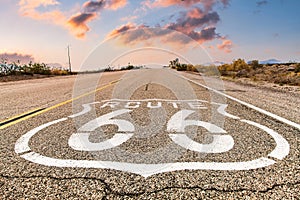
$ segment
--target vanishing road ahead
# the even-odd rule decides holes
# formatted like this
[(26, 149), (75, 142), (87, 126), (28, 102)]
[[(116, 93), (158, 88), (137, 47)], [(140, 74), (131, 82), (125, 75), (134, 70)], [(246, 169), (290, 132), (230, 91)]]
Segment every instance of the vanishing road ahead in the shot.
[(222, 81), (215, 77), (204, 77), (194, 73), (179, 72), (167, 69), (143, 69), (138, 70), (53, 78), (4, 83), (0, 83), (1, 116), (0, 137), (0, 193), (1, 199), (18, 199), (22, 198), (51, 199), (65, 198), (76, 199), (233, 199), (298, 199), (300, 191), (300, 94)]

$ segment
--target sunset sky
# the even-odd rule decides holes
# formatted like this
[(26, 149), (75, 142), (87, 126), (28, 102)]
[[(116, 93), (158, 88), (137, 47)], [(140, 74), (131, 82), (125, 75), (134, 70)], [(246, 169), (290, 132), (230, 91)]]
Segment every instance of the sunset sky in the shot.
[[(135, 64), (142, 64), (142, 58), (153, 59), (153, 63), (166, 62), (177, 55), (188, 58), (194, 62), (205, 63), (211, 61), (229, 62), (238, 58), (243, 58), (248, 61), (253, 59), (264, 60), (273, 58), (284, 62), (293, 61), (300, 61), (300, 19), (299, 15), (300, 1), (296, 0), (171, 0), (102, 0), (96, 1), (76, 0), (1, 0), (0, 15), (0, 58), (7, 58), (11, 60), (20, 60), (25, 63), (31, 60), (48, 63), (58, 63), (65, 67), (67, 66), (67, 45), (70, 45), (73, 69), (78, 71), (84, 62), (90, 65), (105, 65), (128, 51), (140, 48), (147, 49), (124, 57), (118, 61), (111, 62), (118, 66), (128, 62)], [(155, 53), (152, 47), (165, 49), (176, 53), (168, 57), (167, 54)], [(135, 54), (139, 59), (134, 60)]]

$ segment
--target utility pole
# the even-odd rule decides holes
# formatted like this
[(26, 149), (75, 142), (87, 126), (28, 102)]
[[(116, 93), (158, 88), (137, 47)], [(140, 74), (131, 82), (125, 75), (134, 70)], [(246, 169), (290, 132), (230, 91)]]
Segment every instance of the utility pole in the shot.
[(70, 52), (70, 46), (68, 45), (67, 47), (68, 51), (68, 55), (69, 69), (70, 74), (72, 72), (71, 69), (71, 65)]

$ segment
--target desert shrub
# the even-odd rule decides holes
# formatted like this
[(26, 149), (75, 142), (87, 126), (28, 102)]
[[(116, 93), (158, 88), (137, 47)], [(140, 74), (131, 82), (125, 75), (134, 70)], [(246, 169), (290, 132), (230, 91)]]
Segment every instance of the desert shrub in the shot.
[(253, 60), (250, 62), (250, 66), (254, 69), (257, 69), (262, 67), (264, 65), (259, 64), (259, 61), (257, 60)]
[(5, 63), (0, 63), (0, 75), (3, 76), (12, 75), (16, 75), (20, 74), (21, 68), (22, 67), (18, 64), (14, 62), (12, 63), (3, 62)]
[(185, 64), (182, 64), (178, 63), (176, 67), (177, 69), (177, 71), (186, 71), (187, 70), (187, 66), (189, 65)]
[(134, 66), (132, 65), (128, 65), (127, 67), (127, 71), (128, 70), (134, 69)]
[(49, 67), (44, 63), (34, 63), (30, 62), (27, 67), (27, 65), (25, 65), (21, 68), (24, 69), (25, 69), (25, 74), (34, 74), (49, 75), (51, 74), (51, 70), (50, 67)]
[(198, 72), (197, 68), (193, 65), (192, 64), (188, 64), (187, 67), (187, 69), (185, 70), (189, 71)]
[(280, 74), (276, 76), (273, 77), (273, 82), (280, 85), (286, 85), (284, 84), (289, 85), (300, 86), (300, 77), (295, 74), (296, 73), (290, 73), (288, 74)]
[(22, 65), (16, 62), (8, 63), (6, 61), (2, 61), (1, 63), (0, 61), (0, 76), (19, 75), (31, 75), (33, 76), (34, 74), (47, 75), (67, 75), (71, 73), (67, 70), (63, 69), (53, 69), (48, 66), (44, 63), (37, 63), (29, 62), (28, 64), (24, 64)]
[(109, 72), (114, 70), (109, 66), (103, 70), (106, 72)]
[(300, 63), (297, 63), (296, 67), (295, 68), (295, 73), (299, 73), (300, 71)]
[(233, 69), (233, 68), (231, 64), (222, 64), (224, 65), (220, 65), (218, 68), (219, 71), (222, 76), (226, 76), (230, 74), (229, 72), (234, 70)]
[(251, 69), (249, 65), (246, 63), (244, 59), (240, 59), (240, 58), (238, 59), (233, 61), (232, 65), (233, 67), (233, 71), (246, 70), (250, 71), (249, 70)]
[(70, 73), (66, 70), (62, 69), (52, 69), (51, 74), (54, 75), (59, 76), (63, 75), (67, 75)]

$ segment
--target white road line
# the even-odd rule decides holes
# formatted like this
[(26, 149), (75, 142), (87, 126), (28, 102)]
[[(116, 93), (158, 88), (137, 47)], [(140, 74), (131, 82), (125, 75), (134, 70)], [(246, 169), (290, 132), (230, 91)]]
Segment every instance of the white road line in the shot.
[(112, 138), (102, 142), (97, 143), (93, 143), (89, 141), (89, 139), (90, 133), (75, 133), (77, 134), (72, 134), (70, 138), (69, 139), (69, 143), (68, 141), (69, 146), (75, 150), (82, 151), (99, 151), (113, 148), (118, 146), (124, 143), (130, 139), (133, 135), (134, 134), (122, 134), (118, 133), (113, 136)]
[(227, 98), (239, 103), (248, 107), (261, 113), (273, 118), (286, 124), (294, 127), (300, 130), (300, 124), (298, 124), (294, 122), (279, 116), (268, 111), (262, 109), (253, 105), (226, 94), (214, 89), (200, 83), (190, 79), (181, 75), (177, 74), (178, 76), (195, 84), (212, 91), (218, 94), (226, 97)]
[(90, 168), (111, 169), (130, 172), (133, 173), (138, 174), (146, 178), (152, 175), (161, 173), (174, 171), (181, 170), (247, 170), (260, 168), (269, 166), (275, 164), (275, 161), (267, 158), (259, 158), (254, 160), (242, 162), (226, 162), (222, 163), (218, 162), (184, 162), (172, 163), (150, 164), (144, 164), (128, 163), (107, 161), (85, 160), (75, 160), (59, 159), (47, 157), (34, 152), (30, 152), (19, 156), (31, 162), (47, 166), (60, 167), (71, 167)]
[[(209, 103), (208, 101), (196, 99), (180, 100), (164, 99), (152, 98), (154, 99), (141, 99), (137, 100), (123, 99), (115, 99), (103, 100), (100, 102), (109, 102), (113, 101), (130, 102), (143, 102), (154, 101), (171, 102), (194, 102), (192, 101), (200, 102)], [(216, 103), (214, 103), (218, 105), (220, 104)]]
[(265, 131), (270, 135), (272, 136), (276, 143), (276, 147), (268, 156), (281, 160), (289, 154), (290, 146), (289, 148), (289, 143), (279, 134), (273, 130), (267, 127), (249, 120), (241, 120), (241, 121), (257, 127)]
[(208, 122), (193, 120), (186, 120), (187, 117), (195, 112), (196, 111), (190, 110), (181, 110), (174, 114), (170, 119), (167, 125), (167, 131), (172, 132), (185, 132), (185, 128), (192, 125), (202, 127), (204, 128), (211, 133), (222, 134), (228, 133), (226, 131), (219, 127), (215, 125)]
[(83, 109), (81, 112), (74, 114), (69, 116), (69, 118), (74, 118), (85, 114), (91, 111), (92, 108), (91, 105), (96, 104), (101, 102), (92, 102), (94, 103), (84, 104), (82, 105)]
[(220, 106), (217, 110), (219, 113), (227, 117), (234, 119), (241, 119), (238, 117), (233, 115), (226, 112), (226, 108), (229, 106), (226, 104), (224, 104)]
[(202, 153), (223, 153), (228, 151), (232, 149), (234, 145), (234, 141), (232, 137), (228, 135), (212, 135), (214, 141), (208, 144), (201, 144), (191, 139), (185, 134), (169, 134), (169, 136), (175, 144), (176, 144), (186, 149)]
[(31, 150), (29, 146), (29, 142), (30, 138), (34, 136), (35, 134), (45, 128), (57, 123), (67, 120), (67, 118), (63, 118), (58, 120), (52, 121), (50, 122), (37, 127), (28, 132), (20, 137), (17, 141), (15, 145), (15, 152), (19, 154), (22, 153), (26, 152)]

